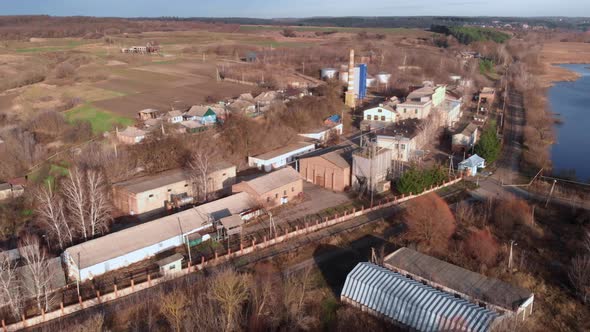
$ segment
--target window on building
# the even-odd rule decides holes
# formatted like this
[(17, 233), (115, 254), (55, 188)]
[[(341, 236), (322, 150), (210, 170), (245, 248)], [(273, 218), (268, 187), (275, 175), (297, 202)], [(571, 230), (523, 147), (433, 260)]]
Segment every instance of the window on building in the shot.
[(224, 173), (221, 175), (225, 177), (226, 175), (226, 173)]
[(275, 199), (276, 197), (278, 200), (279, 195), (277, 192), (275, 195)]
[(381, 121), (385, 121), (386, 119), (386, 117), (385, 116), (381, 116)]
[(295, 188), (293, 186), (291, 189), (291, 192), (294, 192), (295, 190)]
[(371, 115), (367, 115), (367, 120), (371, 120)]
[(175, 265), (170, 265), (169, 268), (169, 270), (174, 270), (175, 269)]
[(381, 113), (382, 111), (382, 109), (378, 109), (378, 112)]
[(407, 111), (407, 109), (405, 107), (403, 111), (405, 114)]
[(154, 194), (151, 194), (147, 197), (149, 198), (153, 198), (154, 196)]
[(405, 144), (401, 144), (401, 149), (404, 150), (405, 150), (405, 146), (407, 146)]
[(395, 144), (395, 149), (399, 149), (399, 144)]
[(415, 114), (418, 114), (418, 109), (415, 109)]
[(266, 201), (268, 202), (266, 203), (270, 202), (270, 197), (267, 197)]
[(190, 185), (186, 184), (185, 183), (184, 187), (188, 187)]
[(283, 195), (286, 196), (287, 194), (287, 190), (284, 190), (284, 191)]
[(173, 190), (171, 189), (167, 189), (167, 192), (171, 192)]

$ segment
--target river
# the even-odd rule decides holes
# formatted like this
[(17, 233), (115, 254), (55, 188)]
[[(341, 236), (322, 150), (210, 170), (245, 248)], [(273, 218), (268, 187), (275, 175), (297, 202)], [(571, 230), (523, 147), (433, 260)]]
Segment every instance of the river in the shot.
[(590, 181), (590, 64), (569, 64), (560, 66), (583, 75), (578, 81), (568, 82), (559, 82), (549, 89), (549, 101), (553, 112), (563, 121), (555, 127), (556, 133), (556, 143), (552, 148), (552, 155), (553, 173), (560, 176), (575, 177), (581, 181)]

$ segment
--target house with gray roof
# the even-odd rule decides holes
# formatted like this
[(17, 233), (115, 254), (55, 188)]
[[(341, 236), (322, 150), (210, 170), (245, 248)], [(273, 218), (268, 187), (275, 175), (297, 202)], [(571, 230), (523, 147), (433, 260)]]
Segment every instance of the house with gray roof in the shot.
[(303, 190), (303, 180), (297, 171), (291, 167), (288, 166), (267, 174), (258, 177), (248, 181), (244, 181), (236, 184), (231, 188), (234, 193), (243, 192), (247, 193), (260, 204), (268, 208), (272, 208), (281, 205), (286, 204), (302, 194)]

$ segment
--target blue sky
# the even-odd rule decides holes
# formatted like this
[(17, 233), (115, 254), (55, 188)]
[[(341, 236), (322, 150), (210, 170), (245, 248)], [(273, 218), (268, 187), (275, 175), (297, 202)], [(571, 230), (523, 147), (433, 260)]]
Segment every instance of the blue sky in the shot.
[(0, 15), (41, 14), (64, 16), (72, 15), (134, 17), (144, 16), (155, 17), (159, 16), (206, 17), (258, 17), (262, 18), (283, 17), (334, 16), (399, 16), (430, 15), (437, 16), (446, 15), (469, 16), (481, 15), (490, 16), (590, 16), (590, 0), (440, 0), (436, 1), (408, 0), (266, 0), (99, 0), (0, 0)]

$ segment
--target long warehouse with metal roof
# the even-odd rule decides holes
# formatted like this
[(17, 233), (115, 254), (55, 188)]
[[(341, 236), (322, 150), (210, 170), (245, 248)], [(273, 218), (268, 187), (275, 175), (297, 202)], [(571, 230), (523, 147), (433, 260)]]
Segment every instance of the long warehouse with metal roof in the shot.
[(358, 264), (347, 276), (341, 295), (341, 300), (356, 307), (380, 317), (386, 317), (395, 323), (410, 330), (425, 331), (464, 331), (483, 332), (490, 331), (492, 327), (500, 317), (498, 313), (436, 289), (406, 277), (398, 273), (370, 263), (363, 262)]

